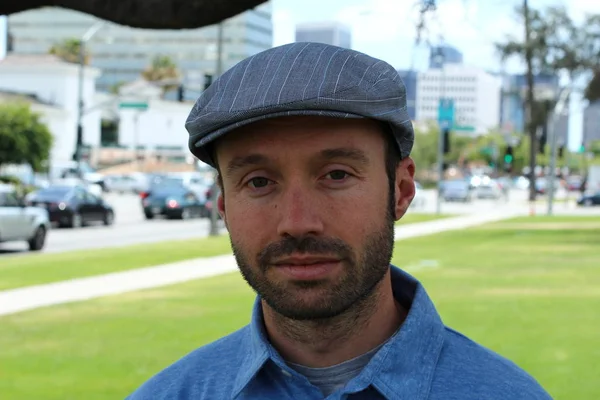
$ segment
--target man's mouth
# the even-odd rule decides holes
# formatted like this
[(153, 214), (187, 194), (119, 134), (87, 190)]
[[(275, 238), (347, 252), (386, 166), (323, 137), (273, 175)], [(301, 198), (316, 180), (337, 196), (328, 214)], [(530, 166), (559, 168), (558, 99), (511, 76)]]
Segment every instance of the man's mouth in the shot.
[(308, 280), (321, 279), (325, 277), (337, 268), (340, 264), (341, 260), (333, 257), (323, 257), (309, 256), (301, 257), (290, 257), (277, 260), (274, 264), (281, 272), (295, 279), (302, 280)]

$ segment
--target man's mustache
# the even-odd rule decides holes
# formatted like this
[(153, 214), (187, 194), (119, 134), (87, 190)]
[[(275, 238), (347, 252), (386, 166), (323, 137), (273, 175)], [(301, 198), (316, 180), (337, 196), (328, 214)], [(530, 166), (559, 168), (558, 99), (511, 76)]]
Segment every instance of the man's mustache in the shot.
[(270, 267), (277, 259), (293, 255), (303, 254), (304, 255), (309, 254), (315, 256), (333, 256), (340, 259), (352, 259), (352, 251), (350, 246), (340, 239), (332, 238), (320, 238), (313, 236), (306, 236), (298, 238), (289, 236), (281, 240), (270, 244), (261, 251), (257, 257), (258, 264), (263, 272)]

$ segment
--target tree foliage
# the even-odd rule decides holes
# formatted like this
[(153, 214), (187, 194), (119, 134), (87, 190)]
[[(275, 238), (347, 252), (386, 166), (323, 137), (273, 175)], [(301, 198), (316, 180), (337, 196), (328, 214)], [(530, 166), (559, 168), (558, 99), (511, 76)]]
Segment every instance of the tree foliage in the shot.
[[(534, 74), (540, 74), (545, 73), (558, 75), (562, 73), (566, 74), (572, 81), (582, 76), (590, 75), (595, 70), (600, 68), (600, 15), (588, 15), (580, 25), (574, 22), (564, 6), (550, 6), (543, 10), (530, 10), (531, 36), (529, 46), (532, 52), (532, 65)], [(503, 61), (515, 56), (524, 61), (528, 45), (522, 40), (509, 36), (506, 41), (496, 44), (496, 48)], [(536, 127), (544, 124), (555, 103), (555, 99), (536, 99), (532, 105), (532, 113), (529, 123)], [(591, 79), (585, 94), (589, 98), (600, 97), (600, 83)], [(522, 7), (517, 7), (516, 12), (520, 20), (524, 19)]]
[(411, 157), (415, 162), (418, 172), (431, 169), (435, 165), (437, 158), (437, 153), (439, 138), (438, 139), (439, 131), (433, 124), (424, 129), (415, 129), (415, 140), (413, 148), (411, 152)]
[(29, 164), (35, 172), (44, 171), (44, 167), (49, 159), (53, 141), (53, 136), (47, 127), (41, 120), (39, 114), (31, 111), (30, 106), (26, 103), (0, 104), (0, 165), (11, 164)]
[[(74, 38), (67, 38), (55, 44), (49, 49), (49, 53), (57, 56), (63, 60), (67, 62), (74, 63), (79, 63), (80, 61), (81, 40)], [(88, 51), (84, 48), (84, 64), (89, 66), (90, 60), (90, 56)]]
[(177, 88), (181, 77), (180, 71), (174, 61), (169, 56), (161, 55), (157, 55), (152, 59), (151, 63), (142, 73), (142, 77), (149, 82), (156, 82), (158, 83), (163, 82), (161, 86), (163, 90), (163, 95), (168, 92)]
[[(573, 79), (600, 66), (600, 15), (596, 14), (586, 16), (581, 24), (577, 24), (569, 15), (564, 6), (550, 6), (542, 10), (530, 9), (531, 32), (530, 45), (533, 56), (533, 74), (565, 72)], [(506, 42), (496, 43), (496, 48), (503, 60), (513, 57), (524, 59), (525, 52), (527, 45), (524, 41), (508, 35)], [(524, 18), (522, 7), (516, 7), (515, 12), (522, 22)]]
[[(461, 168), (477, 165), (486, 165), (496, 169), (501, 174), (505, 172), (504, 156), (509, 144), (513, 147), (512, 174), (517, 175), (523, 173), (524, 168), (529, 167), (530, 147), (530, 138), (526, 135), (518, 134), (508, 137), (498, 132), (491, 131), (483, 135), (476, 136), (464, 135), (457, 132), (452, 132), (450, 138), (450, 152), (444, 155), (444, 163)], [(435, 175), (437, 164), (438, 138), (439, 130), (435, 124), (415, 130), (415, 142), (411, 155), (417, 167), (417, 179), (426, 180)], [(562, 158), (557, 156), (557, 168), (569, 165), (573, 168), (579, 168), (578, 161), (581, 157), (578, 153), (571, 153), (565, 148)], [(538, 166), (550, 166), (551, 149), (549, 144), (545, 144), (543, 153), (536, 156)], [(600, 159), (600, 140), (589, 145), (586, 151), (594, 154), (596, 158)]]
[(595, 157), (600, 158), (600, 140), (594, 140), (596, 141), (592, 141), (587, 147), (586, 151), (592, 153)]

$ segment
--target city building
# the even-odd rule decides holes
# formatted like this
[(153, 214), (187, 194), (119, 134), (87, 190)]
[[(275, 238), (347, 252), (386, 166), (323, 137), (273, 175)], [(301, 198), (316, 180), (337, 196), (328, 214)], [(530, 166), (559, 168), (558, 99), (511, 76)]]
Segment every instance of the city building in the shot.
[(352, 37), (350, 27), (338, 22), (323, 22), (319, 23), (312, 23), (300, 24), (296, 26), (295, 42), (315, 42), (328, 44), (346, 48), (352, 48)]
[[(106, 22), (88, 42), (87, 47), (91, 55), (91, 65), (103, 71), (97, 83), (98, 91), (109, 91), (118, 85), (137, 80), (142, 72), (150, 63), (153, 57), (159, 55), (169, 56), (181, 70), (185, 97), (194, 101), (203, 89), (206, 74), (216, 75), (218, 48), (217, 42), (218, 30), (216, 25), (196, 29), (182, 30), (159, 30), (137, 29)], [(45, 7), (15, 14), (8, 16), (8, 30), (11, 34), (14, 53), (20, 54), (46, 54), (52, 45), (69, 38), (80, 39), (88, 29), (100, 21), (96, 17), (71, 10), (51, 7)], [(223, 22), (222, 51), (223, 68), (226, 70), (245, 58), (272, 47), (273, 42), (272, 23), (272, 7), (270, 2), (266, 2), (252, 10), (242, 13)], [(176, 93), (169, 93), (172, 98), (176, 98)]]
[[(527, 83), (526, 75), (522, 74), (508, 75), (502, 77), (502, 86), (500, 112), (500, 124), (502, 132), (525, 132), (525, 126), (524, 106), (526, 97)], [(559, 93), (559, 79), (556, 75), (548, 74), (538, 74), (534, 76), (534, 85), (535, 91), (534, 96), (538, 99), (556, 99)], [(569, 115), (565, 114), (560, 116), (556, 124), (553, 128), (557, 135), (557, 145), (567, 145), (569, 132)]]
[(485, 134), (491, 129), (497, 128), (499, 120), (501, 79), (481, 69), (457, 64), (450, 64), (441, 69), (431, 69), (418, 73), (417, 78), (416, 103), (416, 121), (438, 121), (440, 98), (447, 98), (452, 99), (454, 103), (454, 122), (453, 131), (468, 134)]
[[(75, 150), (76, 142), (78, 103), (78, 65), (65, 62), (52, 55), (17, 55), (9, 53), (0, 63), (0, 101), (13, 101), (18, 100), (27, 102), (33, 110), (40, 113), (42, 121), (47, 125), (54, 137), (54, 144), (51, 152), (50, 163), (61, 163), (71, 160)], [(100, 142), (101, 113), (99, 109), (94, 110), (90, 109), (95, 102), (95, 82), (101, 72), (96, 68), (86, 67), (84, 71), (83, 90), (83, 101), (86, 111), (82, 119), (84, 145), (98, 146)]]
[(429, 66), (430, 69), (440, 69), (443, 65), (454, 64), (463, 64), (463, 54), (457, 49), (451, 46), (447, 45), (432, 47), (430, 51)]
[(587, 106), (584, 111), (583, 122), (583, 143), (587, 146), (595, 141), (600, 141), (600, 101), (595, 101)]
[[(526, 97), (527, 83), (526, 76), (522, 74), (516, 75), (507, 75), (502, 77), (501, 111), (500, 112), (500, 123), (504, 130), (516, 132), (523, 132), (525, 128), (524, 103)], [(548, 74), (540, 74), (534, 76), (534, 83), (536, 90), (538, 96), (543, 96), (547, 98), (557, 98), (559, 87), (559, 81), (557, 76)]]
[(417, 71), (411, 70), (397, 70), (402, 79), (406, 88), (406, 93), (407, 107), (409, 115), (412, 120), (416, 120), (416, 106), (417, 84)]
[[(119, 88), (119, 104), (115, 104), (114, 111), (118, 116), (118, 146), (136, 151), (141, 155), (152, 154), (168, 154), (184, 158), (189, 153), (187, 148), (189, 136), (185, 128), (185, 122), (194, 104), (193, 102), (180, 102), (161, 99), (161, 88), (143, 80), (138, 80)], [(123, 104), (141, 104), (146, 104), (148, 108), (123, 108)]]

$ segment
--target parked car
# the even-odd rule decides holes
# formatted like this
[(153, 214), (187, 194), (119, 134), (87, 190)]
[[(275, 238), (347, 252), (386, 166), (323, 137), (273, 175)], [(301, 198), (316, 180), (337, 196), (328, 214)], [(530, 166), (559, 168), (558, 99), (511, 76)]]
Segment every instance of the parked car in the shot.
[(530, 182), (528, 177), (522, 176), (518, 176), (513, 179), (513, 187), (519, 190), (526, 190), (529, 188)]
[(194, 172), (186, 172), (182, 173), (172, 173), (168, 175), (168, 179), (178, 180), (182, 185), (193, 191), (200, 201), (204, 204), (208, 199), (206, 196), (207, 191), (209, 190), (212, 183), (203, 177), (200, 173)]
[(98, 184), (93, 183), (89, 183), (88, 181), (72, 177), (68, 178), (56, 179), (51, 182), (52, 183), (45, 187), (54, 186), (61, 186), (80, 187), (87, 191), (96, 196), (101, 197), (103, 193), (102, 187)]
[(600, 191), (596, 192), (597, 193), (582, 196), (577, 202), (578, 205), (583, 206), (600, 206)]
[(26, 241), (31, 251), (40, 251), (44, 246), (47, 234), (50, 228), (50, 224), (48, 212), (43, 208), (28, 206), (21, 200), (17, 196), (14, 191), (10, 190), (6, 187), (0, 187), (0, 242), (19, 241)]
[(83, 161), (78, 163), (74, 161), (70, 161), (68, 162), (52, 164), (50, 174), (53, 181), (58, 178), (63, 179), (68, 179), (72, 178), (77, 179), (81, 178), (91, 184), (95, 184), (99, 186), (101, 191), (107, 191), (108, 188), (104, 181), (104, 175), (98, 172), (87, 163)]
[(544, 178), (538, 177), (535, 182), (536, 189), (536, 193), (542, 195), (546, 194), (548, 189), (547, 180)]
[(124, 193), (140, 193), (147, 189), (149, 180), (149, 177), (141, 173), (132, 173), (134, 174), (112, 175), (105, 177), (105, 184), (109, 191), (123, 194)]
[(566, 179), (566, 187), (568, 191), (581, 191), (581, 188), (583, 184), (583, 178), (579, 176), (571, 176)]
[(502, 188), (500, 186), (496, 181), (492, 180), (483, 184), (479, 185), (476, 190), (477, 198), (480, 199), (493, 199), (495, 200), (501, 198), (503, 194)]
[(101, 222), (105, 225), (112, 225), (115, 217), (113, 208), (101, 198), (91, 193), (83, 187), (79, 186), (67, 186), (53, 185), (47, 188), (41, 189), (28, 198), (29, 205), (35, 206), (44, 207), (48, 212), (51, 223), (56, 223), (60, 226), (77, 228), (93, 222)]
[(176, 218), (181, 219), (199, 218), (207, 216), (207, 211), (205, 205), (192, 190), (183, 185), (163, 182), (163, 184), (155, 186), (148, 192), (144, 193), (142, 200), (143, 211), (146, 219), (152, 219), (158, 216), (163, 216), (170, 219)]
[(148, 183), (146, 188), (139, 194), (142, 201), (146, 198), (150, 196), (154, 192), (162, 189), (166, 187), (174, 187), (185, 188), (185, 187), (180, 179), (174, 178), (168, 176), (162, 175), (150, 175), (148, 178)]
[(470, 182), (465, 180), (451, 180), (443, 183), (442, 190), (442, 198), (446, 201), (451, 202), (449, 201), (471, 202), (473, 196)]

